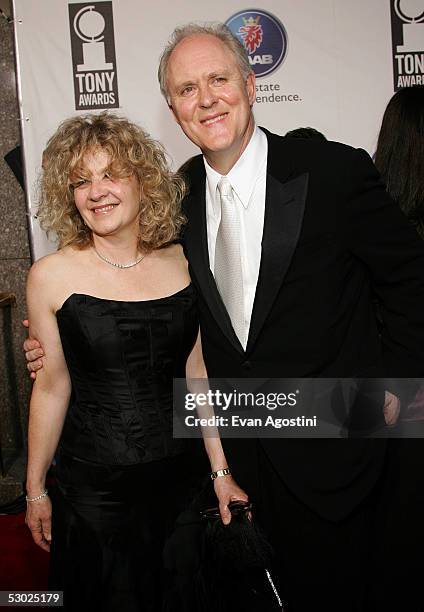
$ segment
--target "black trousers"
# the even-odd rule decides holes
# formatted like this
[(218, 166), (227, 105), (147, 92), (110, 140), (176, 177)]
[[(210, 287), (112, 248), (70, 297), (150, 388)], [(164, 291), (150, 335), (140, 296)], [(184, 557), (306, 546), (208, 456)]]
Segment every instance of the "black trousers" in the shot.
[(356, 508), (348, 518), (338, 522), (327, 521), (313, 512), (291, 493), (274, 469), (265, 452), (257, 445), (259, 486), (256, 503), (256, 517), (268, 535), (275, 552), (274, 574), (277, 578), (279, 591), (288, 604), (288, 612), (309, 612), (313, 610), (360, 612), (366, 610), (369, 586), (375, 580), (373, 562), (375, 512), (377, 507), (378, 491), (373, 492), (366, 501)]
[(422, 584), (422, 572), (424, 548), (424, 439), (390, 439), (388, 446), (387, 459), (377, 502), (376, 518), (374, 530), (376, 544), (374, 551), (375, 580), (371, 586), (369, 598), (369, 610), (420, 612), (424, 609), (424, 594)]

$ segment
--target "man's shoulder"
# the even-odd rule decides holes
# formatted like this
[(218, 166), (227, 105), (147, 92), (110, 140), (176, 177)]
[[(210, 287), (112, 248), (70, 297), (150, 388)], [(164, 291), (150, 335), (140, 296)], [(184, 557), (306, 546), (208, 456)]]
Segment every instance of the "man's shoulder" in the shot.
[(190, 183), (193, 179), (193, 178), (204, 174), (205, 172), (203, 158), (202, 154), (199, 154), (190, 158), (185, 162), (181, 166), (178, 171), (182, 175), (184, 179)]
[(334, 141), (285, 137), (264, 130), (268, 140), (268, 171), (273, 175), (278, 177), (288, 171), (292, 176), (307, 172), (311, 177), (318, 176), (322, 179), (328, 177), (334, 184), (354, 180), (356, 175), (367, 175), (377, 173), (368, 153), (361, 149), (357, 149), (349, 145)]
[(290, 152), (290, 155), (298, 156), (304, 159), (306, 155), (309, 158), (320, 157), (335, 157), (350, 158), (355, 155), (357, 149), (349, 145), (335, 141), (310, 138), (292, 138), (273, 133), (261, 127), (265, 133), (268, 141), (269, 153), (273, 155), (275, 151), (284, 150)]

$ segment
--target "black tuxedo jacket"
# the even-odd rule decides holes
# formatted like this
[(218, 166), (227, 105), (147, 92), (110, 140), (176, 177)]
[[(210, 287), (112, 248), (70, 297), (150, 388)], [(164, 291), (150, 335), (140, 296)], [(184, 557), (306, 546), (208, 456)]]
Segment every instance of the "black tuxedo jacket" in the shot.
[[(188, 220), (184, 236), (184, 246), (192, 279), (198, 289), (203, 352), (209, 377), (420, 377), (424, 375), (424, 246), (397, 206), (390, 200), (368, 155), (364, 152), (338, 143), (284, 138), (264, 130), (268, 140), (266, 200), (260, 269), (246, 352), (238, 341), (209, 267), (205, 199), (205, 171), (201, 155), (194, 158), (183, 167), (190, 188), (184, 204)], [(260, 441), (284, 482), (297, 497), (326, 518), (337, 520), (347, 515), (374, 486), (384, 460), (385, 444), (380, 440), (280, 440)], [(372, 303), (373, 293), (379, 298), (384, 325), (381, 337), (378, 332)], [(231, 464), (248, 461), (244, 455), (231, 458)]]

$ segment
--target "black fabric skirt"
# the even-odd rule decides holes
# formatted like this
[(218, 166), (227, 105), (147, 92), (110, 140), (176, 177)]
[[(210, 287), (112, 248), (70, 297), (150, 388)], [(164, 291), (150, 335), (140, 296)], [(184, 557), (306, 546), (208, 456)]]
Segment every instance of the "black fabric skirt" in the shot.
[[(164, 542), (172, 531), (177, 517), (188, 504), (205, 475), (206, 463), (198, 452), (131, 466), (104, 466), (61, 454), (58, 458), (55, 473), (57, 484), (52, 493), (53, 512), (49, 588), (64, 591), (65, 611), (86, 609), (105, 612), (157, 612), (172, 609), (172, 577), (164, 570), (163, 559)], [(176, 603), (175, 612), (180, 606)]]

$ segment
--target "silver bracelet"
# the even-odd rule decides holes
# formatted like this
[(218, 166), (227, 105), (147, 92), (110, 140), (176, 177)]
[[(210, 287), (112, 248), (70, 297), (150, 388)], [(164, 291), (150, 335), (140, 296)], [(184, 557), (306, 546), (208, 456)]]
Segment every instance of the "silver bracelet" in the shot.
[(47, 496), (48, 495), (48, 491), (46, 488), (41, 494), (35, 497), (31, 498), (30, 499), (27, 495), (26, 497), (26, 501), (30, 503), (33, 502), (37, 501)]
[(229, 467), (215, 471), (210, 474), (211, 479), (214, 480), (219, 477), (221, 477), (232, 474), (231, 473)]

